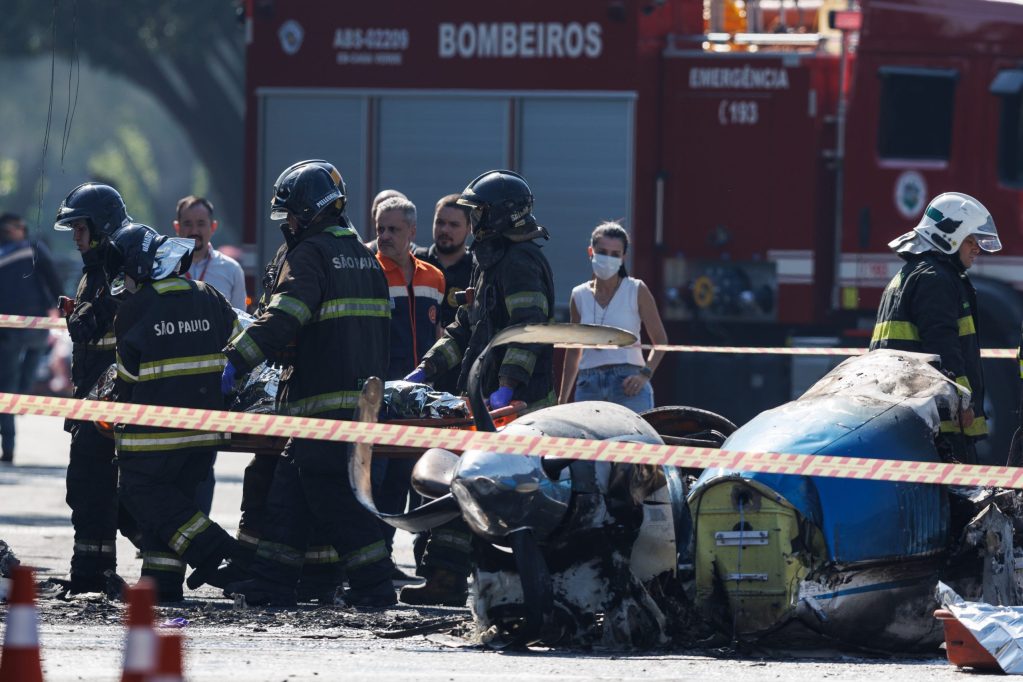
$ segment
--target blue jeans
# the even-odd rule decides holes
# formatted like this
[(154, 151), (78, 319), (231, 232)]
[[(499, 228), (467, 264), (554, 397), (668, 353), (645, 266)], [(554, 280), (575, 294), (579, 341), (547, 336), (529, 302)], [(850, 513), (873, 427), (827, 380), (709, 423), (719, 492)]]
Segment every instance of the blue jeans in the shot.
[(576, 382), (575, 397), (576, 402), (597, 400), (611, 402), (624, 406), (638, 413), (654, 408), (654, 393), (648, 381), (635, 396), (626, 396), (622, 386), (623, 381), (628, 377), (639, 373), (640, 366), (628, 364), (617, 364), (579, 370)]

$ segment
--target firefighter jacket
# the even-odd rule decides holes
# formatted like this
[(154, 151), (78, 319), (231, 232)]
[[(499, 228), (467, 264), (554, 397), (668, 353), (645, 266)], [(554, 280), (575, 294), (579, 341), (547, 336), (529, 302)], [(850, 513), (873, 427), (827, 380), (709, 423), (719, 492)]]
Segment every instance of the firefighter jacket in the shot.
[(103, 268), (103, 248), (94, 248), (83, 254), (83, 275), (78, 285), (75, 296), (75, 309), (66, 321), (73, 339), (71, 366), (71, 374), (75, 398), (85, 398), (103, 373), (115, 362), (114, 352), (115, 348), (114, 319), (118, 303), (110, 294)]
[[(116, 392), (118, 400), (139, 404), (221, 410), (225, 408), (220, 386), (220, 378), (227, 360), (220, 351), (231, 336), (240, 329), (234, 310), (220, 292), (203, 282), (191, 281), (178, 277), (145, 283), (121, 305), (115, 320), (117, 376)], [(223, 434), (207, 431), (179, 430), (131, 425), (118, 425), (114, 431), (118, 456), (169, 453), (177, 454), (215, 449), (223, 443)]]
[(413, 274), (411, 282), (407, 282), (400, 266), (392, 260), (378, 252), (376, 256), (387, 279), (391, 310), (390, 361), (385, 380), (399, 380), (418, 366), (421, 359), (437, 340), (439, 309), (444, 296), (445, 286), (444, 276), (437, 267), (412, 256)]
[[(971, 425), (962, 430), (964, 434), (976, 438), (986, 437), (988, 431), (984, 411), (984, 384), (976, 317), (977, 303), (975, 290), (956, 254), (950, 257), (934, 252), (927, 252), (919, 255), (899, 254), (908, 261), (891, 281), (883, 293), (870, 346), (871, 350), (882, 348), (935, 354), (941, 357), (942, 368), (954, 375), (955, 381), (972, 391), (971, 404), (975, 417)], [(956, 419), (942, 419), (941, 432), (960, 433)]]
[(286, 231), (287, 251), (279, 269), (265, 309), (260, 318), (232, 340), (224, 352), (241, 375), (266, 359), (283, 366), (277, 409), (281, 414), (346, 419), (352, 416), (364, 380), (372, 376), (382, 377), (387, 372), (390, 310), (387, 285), (378, 261), (359, 241), (353, 229), (337, 226), (313, 226), (294, 237)]
[[(507, 242), (503, 257), (485, 269), (477, 265), (473, 278), (475, 292), (472, 304), (462, 306), (457, 310), (455, 321), (445, 329), (444, 335), (424, 357), (424, 367), (429, 379), (459, 365), (458, 391), (464, 392), (473, 363), (493, 337), (504, 328), (523, 323), (550, 323), (554, 305), (554, 287), (551, 269), (539, 246), (531, 241), (517, 243)], [(498, 388), (500, 376), (517, 381), (512, 399), (524, 401), (533, 408), (553, 403), (553, 347), (545, 344), (511, 344), (491, 350), (494, 356), (487, 372), (481, 377), (481, 388), (486, 396)]]

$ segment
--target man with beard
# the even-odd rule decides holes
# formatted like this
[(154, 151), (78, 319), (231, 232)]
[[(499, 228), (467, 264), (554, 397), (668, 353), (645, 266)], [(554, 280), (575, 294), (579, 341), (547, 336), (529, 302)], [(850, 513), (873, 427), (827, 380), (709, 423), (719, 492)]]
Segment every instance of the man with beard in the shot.
[[(436, 204), (433, 226), (434, 244), (429, 247), (418, 247), (415, 252), (416, 258), (428, 262), (442, 271), (446, 285), (446, 290), (440, 309), (441, 328), (453, 323), (459, 304), (457, 295), (469, 288), (472, 270), (472, 256), (468, 251), (466, 243), (470, 228), (467, 208), (458, 204), (459, 194), (451, 194), (443, 197)], [(456, 392), (459, 367), (436, 377), (433, 384), (438, 391)]]
[(441, 306), (440, 320), (443, 328), (454, 321), (458, 305), (456, 295), (469, 287), (472, 268), (472, 257), (465, 246), (469, 230), (469, 222), (468, 209), (458, 204), (459, 194), (451, 194), (443, 197), (436, 204), (433, 225), (433, 234), (434, 244), (429, 247), (418, 247), (415, 252), (416, 258), (426, 261), (441, 270), (446, 283), (446, 293)]
[(246, 290), (243, 270), (238, 262), (213, 248), (211, 242), (211, 238), (218, 228), (218, 221), (213, 218), (213, 204), (206, 198), (190, 195), (178, 200), (174, 228), (178, 236), (195, 240), (196, 244), (192, 264), (186, 275), (186, 279), (205, 282), (220, 291), (232, 306), (242, 311), (246, 311)]

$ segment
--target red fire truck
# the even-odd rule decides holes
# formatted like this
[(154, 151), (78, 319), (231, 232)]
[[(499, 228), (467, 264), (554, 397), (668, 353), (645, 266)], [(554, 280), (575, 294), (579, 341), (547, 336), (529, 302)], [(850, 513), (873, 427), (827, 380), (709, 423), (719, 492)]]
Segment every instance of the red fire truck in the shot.
[[(866, 345), (882, 288), (901, 264), (885, 243), (915, 225), (930, 197), (951, 190), (973, 193), (993, 212), (1005, 250), (982, 258), (970, 273), (981, 295), (979, 327), (985, 347), (1015, 346), (1023, 310), (1023, 4), (1010, 0), (861, 0), (854, 9), (834, 0), (576, 0), (487, 3), (472, 1), (323, 3), (312, 0), (247, 0), (246, 240), (257, 264), (267, 261), (281, 240), (265, 209), (278, 171), (300, 158), (325, 157), (340, 167), (348, 184), (350, 216), (368, 235), (370, 199), (382, 188), (399, 188), (421, 208), (418, 242), (429, 243), (433, 204), (483, 171), (504, 166), (526, 176), (536, 196), (535, 213), (553, 234), (545, 249), (554, 267), (562, 315), (572, 286), (590, 276), (585, 250), (591, 228), (605, 219), (621, 220), (633, 233), (630, 269), (652, 286), (673, 342), (756, 345), (819, 343)], [(723, 412), (739, 422), (787, 399), (828, 368), (819, 360), (763, 355), (724, 358), (675, 354), (657, 378), (658, 402), (687, 402)], [(986, 364), (994, 431), (988, 459), (1000, 459), (1016, 421), (1016, 368), (1003, 360)]]

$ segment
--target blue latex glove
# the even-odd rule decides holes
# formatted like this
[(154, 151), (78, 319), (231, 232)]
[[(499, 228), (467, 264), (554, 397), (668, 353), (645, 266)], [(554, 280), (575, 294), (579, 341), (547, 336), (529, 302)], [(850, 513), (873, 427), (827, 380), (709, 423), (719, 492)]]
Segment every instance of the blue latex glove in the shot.
[(426, 374), (424, 369), (420, 368), (417, 368), (412, 372), (403, 378), (404, 381), (415, 383), (426, 383)]
[(221, 377), (221, 390), (223, 395), (228, 395), (233, 392), (237, 371), (233, 364), (228, 360)]
[(510, 404), (514, 392), (513, 388), (506, 386), (501, 386), (490, 395), (489, 402), (490, 409), (495, 410), (506, 406)]

